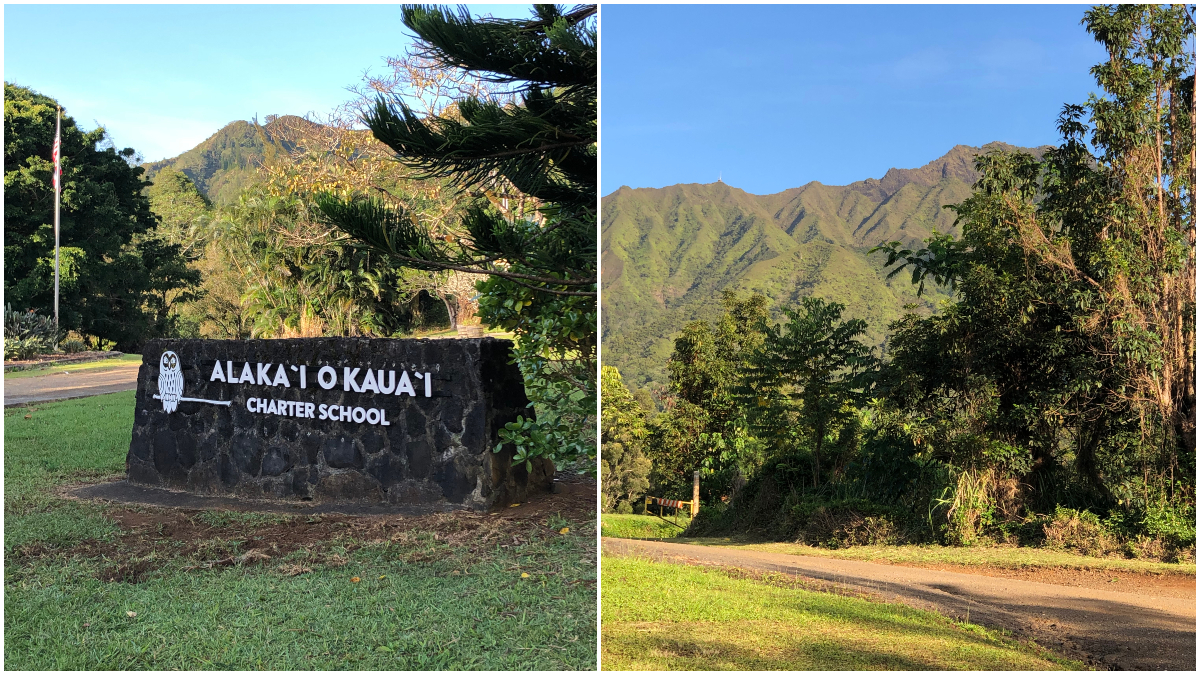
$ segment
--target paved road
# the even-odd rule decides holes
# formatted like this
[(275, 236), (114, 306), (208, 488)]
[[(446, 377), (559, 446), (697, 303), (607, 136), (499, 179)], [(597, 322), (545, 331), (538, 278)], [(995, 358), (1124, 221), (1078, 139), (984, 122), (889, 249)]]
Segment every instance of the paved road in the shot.
[(882, 597), (957, 618), (989, 626), (1007, 629), (1074, 657), (1087, 659), (1099, 667), (1115, 669), (1196, 671), (1196, 598), (1180, 598), (1099, 590), (987, 576), (863, 562), (663, 542), (603, 538), (603, 550), (606, 555), (639, 555), (662, 561), (729, 566), (779, 572), (844, 584)]
[(37, 402), (83, 397), (136, 389), (137, 374), (140, 364), (124, 362), (102, 370), (83, 370), (4, 380), (4, 407)]

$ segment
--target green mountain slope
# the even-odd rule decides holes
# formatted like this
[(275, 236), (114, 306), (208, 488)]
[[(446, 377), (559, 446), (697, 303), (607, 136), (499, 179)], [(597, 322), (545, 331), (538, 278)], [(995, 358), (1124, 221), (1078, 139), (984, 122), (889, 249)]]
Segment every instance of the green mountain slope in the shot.
[(666, 365), (676, 333), (689, 321), (719, 316), (721, 290), (759, 291), (771, 298), (773, 307), (797, 305), (801, 297), (816, 296), (846, 304), (845, 316), (867, 320), (871, 342), (883, 346), (887, 324), (901, 316), (905, 304), (913, 303), (929, 313), (945, 295), (937, 292), (918, 299), (906, 275), (886, 280), (882, 254), (868, 255), (869, 248), (892, 239), (918, 245), (934, 231), (955, 233), (953, 213), (941, 207), (965, 200), (977, 175), (972, 168), (975, 154), (994, 147), (1013, 148), (999, 142), (979, 148), (958, 145), (944, 156), (918, 169), (890, 169), (882, 179), (870, 179), (843, 186), (828, 186), (815, 182), (772, 195), (754, 195), (723, 183), (677, 185), (659, 189), (632, 189), (624, 186), (602, 199), (602, 260), (603, 360), (619, 368), (627, 381), (638, 386), (666, 382)]
[[(265, 157), (266, 143), (253, 124), (240, 120), (227, 124), (202, 143), (176, 157), (145, 164), (146, 176), (151, 182), (159, 172), (168, 169), (182, 172), (189, 177), (206, 197), (216, 204), (226, 204), (235, 201), (242, 190), (257, 179), (257, 168)], [(268, 143), (280, 142), (273, 132), (285, 121), (305, 123), (301, 118), (288, 116), (277, 118), (270, 116), (262, 128)]]

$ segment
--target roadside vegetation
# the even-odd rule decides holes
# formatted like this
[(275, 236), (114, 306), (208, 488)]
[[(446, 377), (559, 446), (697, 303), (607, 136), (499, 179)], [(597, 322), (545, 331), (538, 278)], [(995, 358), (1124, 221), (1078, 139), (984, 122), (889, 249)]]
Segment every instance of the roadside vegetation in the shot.
[(607, 513), (600, 516), (601, 536), (637, 539), (657, 539), (674, 538), (684, 532), (690, 523), (690, 519), (681, 516), (677, 522), (669, 516), (662, 518), (656, 515), (615, 514)]
[(604, 600), (601, 612), (601, 667), (605, 670), (1051, 670), (1083, 669), (1080, 663), (1062, 659), (1032, 644), (1022, 644), (998, 632), (901, 605), (874, 602), (863, 598), (832, 593), (791, 576), (653, 562), (633, 557), (605, 557), (602, 572)]
[(5, 410), (5, 668), (15, 670), (191, 669), (550, 670), (595, 668), (596, 611), (595, 514), (590, 500), (553, 498), (544, 508), (514, 516), (460, 512), (417, 517), (304, 516), (122, 506), (72, 500), (59, 491), (65, 486), (121, 476), (129, 443), (134, 391)]
[[(1132, 559), (1121, 557), (1099, 557), (1045, 548), (1007, 546), (963, 547), (932, 545), (865, 545), (836, 548), (806, 545), (801, 543), (760, 541), (745, 537), (703, 537), (677, 536), (671, 540), (680, 543), (717, 546), (755, 551), (873, 562), (909, 566), (951, 566), (955, 568), (985, 568), (1022, 571), (1055, 570), (1111, 571), (1153, 575), (1169, 575), (1181, 577), (1195, 577), (1196, 563), (1168, 563), (1150, 559)], [(606, 516), (602, 516), (602, 535), (609, 536), (603, 528)]]
[(835, 550), (866, 546), (1024, 547), (1078, 555), (1194, 565), (1196, 540), (1195, 321), (1194, 7), (1099, 6), (1084, 12), (1084, 25), (1110, 56), (1092, 70), (1100, 91), (1082, 104), (1065, 105), (1057, 122), (1063, 143), (1037, 156), (998, 147), (974, 158), (979, 177), (970, 196), (951, 208), (962, 236), (935, 234), (914, 251), (892, 241), (873, 250), (893, 275), (909, 275), (918, 295), (935, 290), (950, 294), (931, 316), (910, 313), (888, 325), (884, 351), (873, 349), (866, 323), (829, 298), (809, 297), (778, 309), (784, 320), (774, 323), (771, 301), (761, 294), (724, 292), (722, 316), (686, 324), (666, 365), (670, 384), (660, 391), (630, 390), (615, 369), (605, 368), (601, 479), (606, 513), (639, 513), (642, 495), (690, 500), (693, 471), (700, 470), (702, 509), (685, 534), (689, 537), (755, 537)]

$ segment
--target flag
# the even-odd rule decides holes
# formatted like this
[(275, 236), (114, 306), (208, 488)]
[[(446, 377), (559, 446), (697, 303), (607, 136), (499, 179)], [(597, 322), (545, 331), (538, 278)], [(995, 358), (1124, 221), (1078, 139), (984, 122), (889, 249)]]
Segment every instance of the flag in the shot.
[(60, 159), (60, 121), (58, 126), (56, 126), (56, 135), (53, 146), (52, 155), (52, 160), (54, 165), (53, 184), (56, 191), (60, 189), (61, 164)]

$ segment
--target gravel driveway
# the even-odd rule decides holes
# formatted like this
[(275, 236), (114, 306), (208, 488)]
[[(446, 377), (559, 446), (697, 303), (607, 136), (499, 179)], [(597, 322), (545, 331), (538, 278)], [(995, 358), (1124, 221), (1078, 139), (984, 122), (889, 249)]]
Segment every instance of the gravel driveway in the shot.
[(31, 377), (4, 379), (4, 407), (30, 403), (90, 396), (136, 389), (139, 363), (124, 362), (99, 370), (81, 370), (73, 372), (63, 372)]

